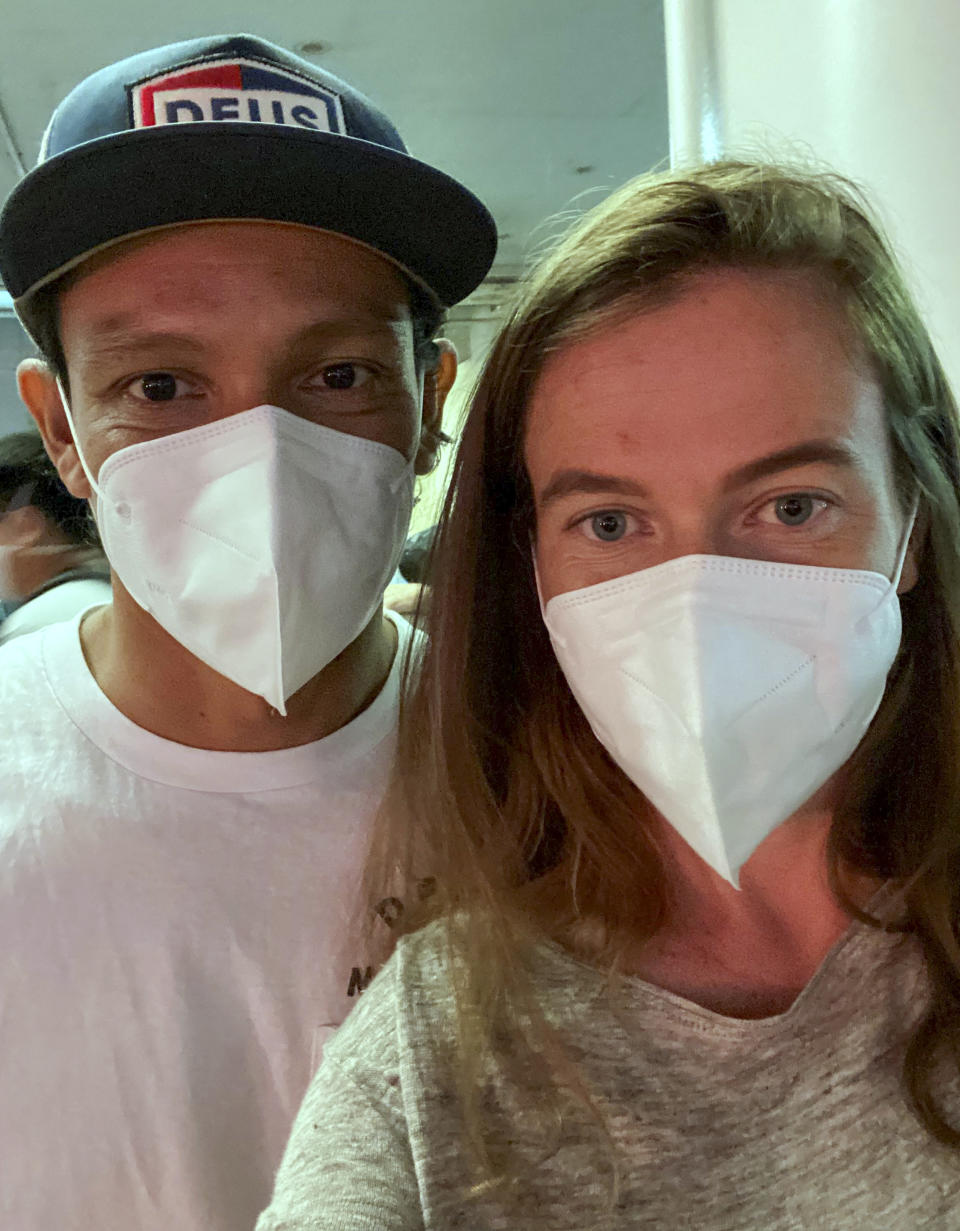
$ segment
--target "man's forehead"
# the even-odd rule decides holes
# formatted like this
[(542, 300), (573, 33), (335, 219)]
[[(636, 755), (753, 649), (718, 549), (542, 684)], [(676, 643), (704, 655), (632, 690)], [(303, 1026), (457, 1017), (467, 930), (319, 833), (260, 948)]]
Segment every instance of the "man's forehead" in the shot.
[[(114, 287), (128, 285), (147, 300), (191, 283), (215, 295), (219, 287), (234, 282), (267, 280), (297, 292), (323, 295), (333, 290), (365, 312), (384, 317), (407, 315), (410, 298), (409, 284), (397, 266), (367, 246), (340, 234), (300, 225), (262, 221), (235, 220), (181, 224), (157, 229), (112, 244), (90, 257), (63, 279), (58, 288), (61, 301), (92, 281)], [(152, 273), (149, 282), (140, 281), (146, 268)]]
[[(115, 312), (105, 316), (89, 316), (84, 323), (84, 332), (89, 339), (91, 353), (102, 356), (134, 349), (169, 346), (200, 352), (205, 349), (208, 339), (203, 328), (194, 328), (197, 319), (188, 315), (159, 321), (147, 312), (134, 311), (129, 313)], [(292, 322), (288, 333), (289, 343), (381, 336), (385, 340), (398, 338), (398, 326), (406, 319), (400, 314), (367, 312), (361, 310)]]

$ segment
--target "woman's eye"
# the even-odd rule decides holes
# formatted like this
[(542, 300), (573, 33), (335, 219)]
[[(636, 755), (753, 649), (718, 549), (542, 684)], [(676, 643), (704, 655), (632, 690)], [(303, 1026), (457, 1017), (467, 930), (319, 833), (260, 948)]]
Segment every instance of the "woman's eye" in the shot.
[(359, 387), (367, 383), (372, 375), (371, 370), (364, 365), (350, 362), (344, 362), (327, 366), (320, 371), (319, 378), (325, 388), (333, 390), (345, 390)]
[(615, 542), (622, 538), (629, 531), (632, 519), (624, 512), (613, 510), (599, 512), (589, 516), (579, 523), (580, 529), (588, 538), (604, 542)]
[(792, 527), (800, 526), (806, 523), (820, 510), (828, 507), (828, 501), (803, 493), (795, 493), (776, 498), (768, 507), (777, 521), (783, 526)]
[(132, 382), (129, 387), (134, 396), (146, 401), (157, 402), (170, 401), (188, 394), (190, 390), (187, 384), (170, 373), (166, 372), (152, 372), (144, 375)]

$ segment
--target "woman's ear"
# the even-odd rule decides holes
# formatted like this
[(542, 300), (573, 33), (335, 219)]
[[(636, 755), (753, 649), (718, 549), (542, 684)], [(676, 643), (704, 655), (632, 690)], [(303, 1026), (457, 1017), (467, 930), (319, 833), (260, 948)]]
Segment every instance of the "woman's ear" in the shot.
[(444, 404), (456, 378), (457, 368), (457, 355), (453, 344), (445, 339), (436, 339), (435, 344), (439, 352), (438, 362), (433, 368), (425, 373), (422, 407), (422, 421), (420, 442), (415, 461), (415, 472), (420, 475), (429, 473), (436, 464), (440, 445), (443, 441), (442, 422)]
[(60, 394), (55, 374), (47, 363), (40, 359), (25, 359), (18, 366), (17, 379), (20, 396), (39, 429), (47, 452), (69, 492), (76, 497), (89, 500), (91, 494), (90, 486), (82, 467)]

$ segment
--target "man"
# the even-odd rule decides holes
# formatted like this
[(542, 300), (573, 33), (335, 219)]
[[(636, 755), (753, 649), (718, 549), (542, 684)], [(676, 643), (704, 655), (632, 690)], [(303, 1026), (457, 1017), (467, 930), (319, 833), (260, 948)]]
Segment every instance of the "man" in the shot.
[(0, 644), (71, 616), (95, 604), (110, 601), (109, 570), (84, 503), (67, 492), (49, 458), (38, 432), (14, 432), (0, 439)]
[(113, 572), (114, 602), (0, 652), (0, 918), (5, 966), (0, 984), (0, 1225), (20, 1230), (248, 1228), (265, 1201), (291, 1118), (326, 1038), (369, 978), (368, 962), (346, 935), (361, 852), (389, 767), (405, 624), (383, 618), (382, 594), (403, 545), (415, 473), (429, 466), (456, 361), (447, 345), (431, 343), (442, 307), (466, 295), (486, 274), (496, 245), (493, 222), (478, 200), (446, 176), (410, 158), (391, 124), (351, 87), (263, 40), (244, 36), (195, 40), (138, 55), (82, 82), (52, 116), (38, 166), (14, 191), (0, 219), (0, 271), (45, 359), (22, 364), (19, 387), (67, 488), (91, 503)]

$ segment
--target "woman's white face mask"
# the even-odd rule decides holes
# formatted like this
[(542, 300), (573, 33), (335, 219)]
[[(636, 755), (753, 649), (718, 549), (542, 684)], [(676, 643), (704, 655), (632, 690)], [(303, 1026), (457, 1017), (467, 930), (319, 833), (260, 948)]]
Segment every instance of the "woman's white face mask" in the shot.
[(737, 888), (739, 870), (766, 836), (804, 803), (845, 763), (862, 739), (880, 703), (902, 636), (897, 590), (916, 510), (902, 538), (893, 578), (869, 571), (782, 564), (709, 555), (688, 556), (552, 598), (542, 612), (559, 664), (594, 733), (618, 765), (703, 860)]
[(80, 457), (95, 496), (95, 514), (107, 559), (128, 592), (168, 633), (209, 666), (286, 714), (285, 701), (334, 659), (357, 637), (382, 604), (383, 589), (394, 572), (405, 539), (413, 500), (414, 466), (390, 446), (326, 428), (273, 406), (260, 406), (213, 423), (124, 448), (108, 457), (95, 477)]

